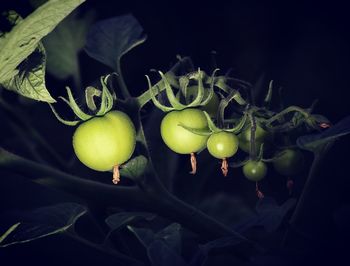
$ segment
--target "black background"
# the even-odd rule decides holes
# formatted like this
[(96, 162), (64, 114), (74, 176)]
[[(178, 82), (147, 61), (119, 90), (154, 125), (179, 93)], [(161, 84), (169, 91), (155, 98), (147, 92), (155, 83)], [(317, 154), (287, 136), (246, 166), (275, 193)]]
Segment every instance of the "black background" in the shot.
[[(315, 112), (324, 114), (334, 123), (349, 114), (350, 34), (350, 19), (346, 2), (282, 1), (138, 1), (86, 1), (81, 9), (93, 8), (97, 11), (97, 20), (131, 12), (140, 22), (148, 36), (146, 43), (136, 48), (124, 57), (123, 62), (124, 75), (135, 95), (146, 89), (145, 75), (153, 68), (167, 70), (172, 63), (176, 62), (176, 54), (191, 57), (197, 65), (206, 69), (210, 68), (211, 51), (216, 50), (218, 67), (225, 71), (231, 67), (238, 78), (254, 83), (263, 73), (265, 87), (272, 78), (277, 86), (283, 86), (286, 103), (308, 107), (316, 97), (320, 100)], [(320, 247), (311, 248), (310, 255), (305, 261), (314, 264), (330, 264), (339, 263), (345, 256), (346, 232), (338, 232), (333, 223), (333, 212), (339, 207), (349, 203), (349, 137), (345, 137), (337, 142), (326, 159), (319, 180), (319, 193), (315, 198), (315, 202), (322, 202), (325, 207), (307, 221), (315, 242), (320, 243)], [(81, 245), (72, 243), (59, 235), (31, 243), (0, 250), (0, 265), (18, 265), (22, 263), (34, 263), (38, 265), (81, 265), (117, 265), (115, 261), (104, 254), (93, 251)], [(7, 210), (39, 206), (70, 199), (70, 196), (51, 191), (47, 191), (26, 181), (21, 176), (4, 176), (8, 173), (0, 172), (1, 177), (0, 184), (0, 210)], [(63, 154), (71, 152), (69, 144), (71, 131), (53, 122), (47, 107), (32, 112), (47, 112), (39, 127), (57, 134), (54, 141), (58, 148)], [(82, 64), (82, 74), (85, 87), (110, 70), (81, 53), (80, 57)], [(0, 10), (14, 9), (24, 16), (28, 15), (31, 11), (30, 5), (25, 1), (2, 1)], [(54, 96), (64, 87), (52, 86)], [(48, 85), (59, 84), (52, 77), (48, 77)], [(58, 134), (67, 140), (58, 140)]]

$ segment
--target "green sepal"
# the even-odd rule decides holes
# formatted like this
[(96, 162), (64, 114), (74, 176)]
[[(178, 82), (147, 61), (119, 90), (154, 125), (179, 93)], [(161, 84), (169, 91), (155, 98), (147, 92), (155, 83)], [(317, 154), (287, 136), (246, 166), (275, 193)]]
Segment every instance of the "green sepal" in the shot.
[(95, 95), (97, 97), (101, 97), (102, 92), (99, 90), (91, 86), (88, 86), (85, 90), (85, 97), (86, 103), (88, 107), (91, 111), (96, 111), (97, 108), (94, 100)]
[[(196, 97), (189, 105), (187, 105), (188, 108), (193, 107), (199, 106), (201, 103), (203, 99), (204, 95), (204, 88), (202, 78), (200, 77), (198, 79), (198, 89)], [(198, 69), (198, 75), (200, 76), (201, 73), (200, 69)]]
[(273, 85), (273, 80), (271, 80), (269, 84), (268, 92), (267, 93), (264, 99), (264, 105), (266, 106), (270, 104), (272, 99)]
[(203, 112), (205, 115), (207, 119), (209, 129), (213, 132), (216, 133), (223, 131), (223, 130), (217, 127), (214, 123), (209, 115), (206, 111), (203, 111)]
[(168, 107), (160, 103), (157, 99), (152, 86), (149, 78), (147, 74), (146, 77), (148, 84), (151, 97), (152, 101), (156, 107), (164, 112), (169, 112), (174, 110), (176, 109), (172, 107)]
[(176, 97), (172, 89), (170, 84), (163, 73), (160, 70), (159, 72), (160, 76), (161, 76), (164, 83), (167, 97), (170, 104), (174, 109), (178, 110), (182, 110), (188, 107), (188, 106), (181, 104), (177, 98)]
[(107, 87), (107, 81), (110, 75), (108, 75), (104, 77), (99, 78), (102, 86), (102, 92), (100, 108), (98, 112), (95, 114), (98, 116), (102, 116), (108, 112), (112, 109), (114, 100), (112, 95)]
[(229, 163), (229, 167), (234, 168), (238, 168), (244, 166), (249, 160), (249, 158), (247, 158), (241, 161), (233, 162)]
[(203, 100), (200, 105), (203, 106), (207, 105), (212, 98), (214, 94), (214, 80), (216, 72), (220, 70), (218, 68), (214, 70), (211, 76), (211, 80), (210, 84), (209, 93), (206, 99)]
[(244, 114), (239, 123), (234, 127), (230, 129), (224, 129), (224, 131), (236, 134), (240, 132), (242, 130), (246, 123), (247, 119), (247, 114)]
[(72, 121), (66, 120), (60, 117), (56, 110), (55, 109), (52, 104), (49, 103), (49, 105), (53, 113), (58, 120), (62, 123), (69, 126), (75, 126), (81, 121), (74, 120)]
[(67, 95), (68, 93), (68, 98), (69, 100), (61, 96), (59, 98), (66, 102), (69, 107), (73, 110), (74, 114), (82, 120), (85, 121), (91, 118), (92, 118), (92, 116), (87, 114), (82, 111), (74, 99), (73, 95), (72, 94), (71, 89), (67, 86), (66, 85)]
[(177, 125), (187, 130), (188, 131), (197, 135), (204, 136), (208, 136), (212, 134), (213, 132), (209, 129), (198, 129), (189, 127), (184, 125), (180, 123), (180, 124)]

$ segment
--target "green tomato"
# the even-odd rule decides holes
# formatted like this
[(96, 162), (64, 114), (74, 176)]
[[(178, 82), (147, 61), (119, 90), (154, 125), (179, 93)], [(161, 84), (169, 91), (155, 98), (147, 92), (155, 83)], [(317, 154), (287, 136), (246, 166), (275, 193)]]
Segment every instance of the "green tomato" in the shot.
[[(211, 117), (215, 117), (217, 113), (218, 108), (220, 101), (218, 96), (215, 92), (212, 97), (208, 103), (204, 106), (200, 108), (202, 110), (207, 112)], [(187, 98), (189, 99), (188, 103), (192, 102), (195, 98), (197, 96), (198, 86), (189, 86), (187, 89)], [(208, 97), (209, 92), (208, 89), (204, 88), (204, 95), (203, 99), (206, 99), (204, 98)], [(181, 92), (179, 91), (176, 95), (177, 99), (180, 99), (180, 96)]]
[(207, 142), (207, 148), (210, 154), (216, 158), (221, 159), (232, 157), (237, 151), (238, 149), (238, 141), (239, 143), (237, 136), (232, 133), (231, 133), (223, 131), (222, 132), (214, 133), (210, 136)]
[(204, 148), (207, 142), (208, 136), (203, 136), (195, 134), (185, 129), (178, 124), (182, 124), (195, 129), (205, 129), (209, 126), (207, 124), (207, 120), (202, 110), (197, 109), (189, 108), (179, 111), (173, 111), (167, 114), (163, 119), (161, 123), (161, 135), (163, 140), (168, 147), (175, 152), (181, 154), (188, 154), (196, 152)]
[[(239, 148), (248, 153), (250, 152), (250, 148), (251, 140), (250, 142), (251, 134), (251, 128), (249, 125), (249, 127), (238, 135), (239, 141)], [(260, 147), (265, 140), (268, 136), (270, 134), (258, 125), (256, 126), (255, 137), (255, 141), (257, 152), (258, 154), (259, 152)]]
[(276, 158), (273, 162), (274, 169), (280, 174), (285, 176), (289, 176), (289, 177), (298, 173), (302, 170), (304, 159), (304, 157), (300, 150), (292, 149), (285, 149)]
[(243, 167), (243, 172), (245, 176), (248, 180), (255, 181), (259, 181), (265, 177), (267, 172), (267, 167), (265, 163), (261, 161), (255, 161), (249, 160)]
[(121, 164), (128, 160), (131, 156), (135, 148), (136, 140), (136, 134), (134, 126), (131, 120), (125, 113), (118, 111), (112, 111), (101, 117), (95, 117), (79, 125), (73, 136), (73, 146), (75, 153), (80, 161), (85, 165), (90, 168), (97, 171), (107, 171), (113, 169), (113, 167)]

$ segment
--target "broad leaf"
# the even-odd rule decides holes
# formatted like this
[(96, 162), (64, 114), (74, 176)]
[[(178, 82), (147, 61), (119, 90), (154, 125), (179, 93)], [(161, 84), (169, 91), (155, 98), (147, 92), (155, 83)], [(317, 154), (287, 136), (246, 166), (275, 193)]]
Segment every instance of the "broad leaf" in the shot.
[(242, 233), (252, 227), (259, 226), (263, 226), (266, 231), (271, 232), (276, 231), (281, 224), (285, 216), (291, 208), (295, 206), (296, 201), (293, 197), (289, 199), (280, 206), (276, 202), (273, 198), (269, 197), (265, 197), (259, 200), (256, 205), (256, 213), (238, 223), (234, 227), (234, 229)]
[(146, 157), (141, 155), (136, 157), (135, 157), (130, 160), (125, 164), (123, 164), (120, 170), (120, 173), (121, 175), (132, 179), (137, 178), (143, 175), (147, 167), (148, 161)]
[(120, 212), (122, 213), (117, 213), (112, 215), (108, 217), (105, 221), (111, 230), (116, 230), (132, 223), (139, 220), (147, 220), (149, 221), (154, 219), (156, 215), (151, 213), (143, 212)]
[(120, 58), (129, 51), (146, 40), (147, 36), (143, 33), (143, 29), (134, 16), (129, 14), (121, 16), (115, 17), (98, 22), (91, 27), (88, 34), (85, 49), (88, 55), (117, 71)]
[(178, 254), (172, 249), (163, 241), (159, 240), (155, 240), (155, 241), (151, 243), (147, 250), (147, 253), (150, 260), (152, 266), (184, 266), (188, 265), (179, 254)]
[(177, 251), (178, 254), (181, 254), (181, 231), (182, 229), (180, 224), (176, 223), (173, 223), (168, 226), (157, 233), (155, 236), (156, 239), (164, 240), (166, 242), (168, 246)]
[(85, 0), (51, 0), (40, 7), (22, 21), (15, 25), (11, 31), (1, 36), (0, 49), (1, 50), (0, 57), (0, 82), (1, 84), (12, 78), (12, 77), (18, 73), (17, 68), (21, 62), (25, 59), (36, 49), (41, 39), (54, 29), (55, 26), (65, 17)]
[(0, 245), (0, 247), (4, 247), (15, 244), (28, 242), (34, 240), (58, 233), (62, 233), (73, 227), (78, 218), (85, 214), (87, 210), (84, 206), (74, 203), (64, 203), (51, 206), (39, 208), (33, 211), (14, 213), (13, 218), (20, 222), (20, 225), (12, 232), (8, 235)]
[(8, 80), (4, 81), (2, 84), (5, 88), (15, 92), (25, 97), (40, 101), (52, 103), (56, 102), (51, 96), (46, 87), (45, 82), (45, 63), (46, 59), (45, 50), (40, 42), (37, 49), (26, 59), (18, 66), (17, 70), (17, 74)]
[(42, 40), (47, 53), (47, 71), (59, 79), (66, 79), (72, 75), (78, 84), (80, 81), (80, 73), (78, 57), (79, 52), (84, 48), (87, 31), (94, 18), (94, 12), (89, 12), (80, 17), (77, 12), (74, 12), (67, 17), (49, 34)]
[(346, 135), (350, 133), (350, 116), (348, 116), (343, 119), (334, 125), (320, 133), (302, 136), (297, 139), (297, 144), (300, 148), (314, 152), (317, 152), (318, 149), (323, 146), (327, 143), (333, 141), (342, 136)]
[(193, 257), (190, 264), (191, 266), (204, 265), (208, 257), (211, 250), (216, 249), (224, 248), (232, 246), (234, 246), (241, 243), (242, 242), (235, 237), (222, 237), (206, 243), (207, 244), (201, 245), (199, 246), (198, 250)]

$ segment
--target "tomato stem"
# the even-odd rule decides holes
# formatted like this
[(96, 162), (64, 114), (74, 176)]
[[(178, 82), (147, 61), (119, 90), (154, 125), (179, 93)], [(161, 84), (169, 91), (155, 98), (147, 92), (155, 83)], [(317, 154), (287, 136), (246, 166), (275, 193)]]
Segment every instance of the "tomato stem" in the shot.
[(190, 159), (192, 170), (190, 173), (191, 174), (196, 174), (197, 168), (197, 161), (194, 153), (192, 152), (190, 155)]
[(115, 165), (113, 168), (113, 178), (112, 180), (113, 184), (118, 184), (119, 181), (120, 183), (120, 176), (119, 165)]
[(228, 163), (226, 158), (223, 158), (222, 161), (221, 169), (224, 176), (226, 177), (228, 173)]

